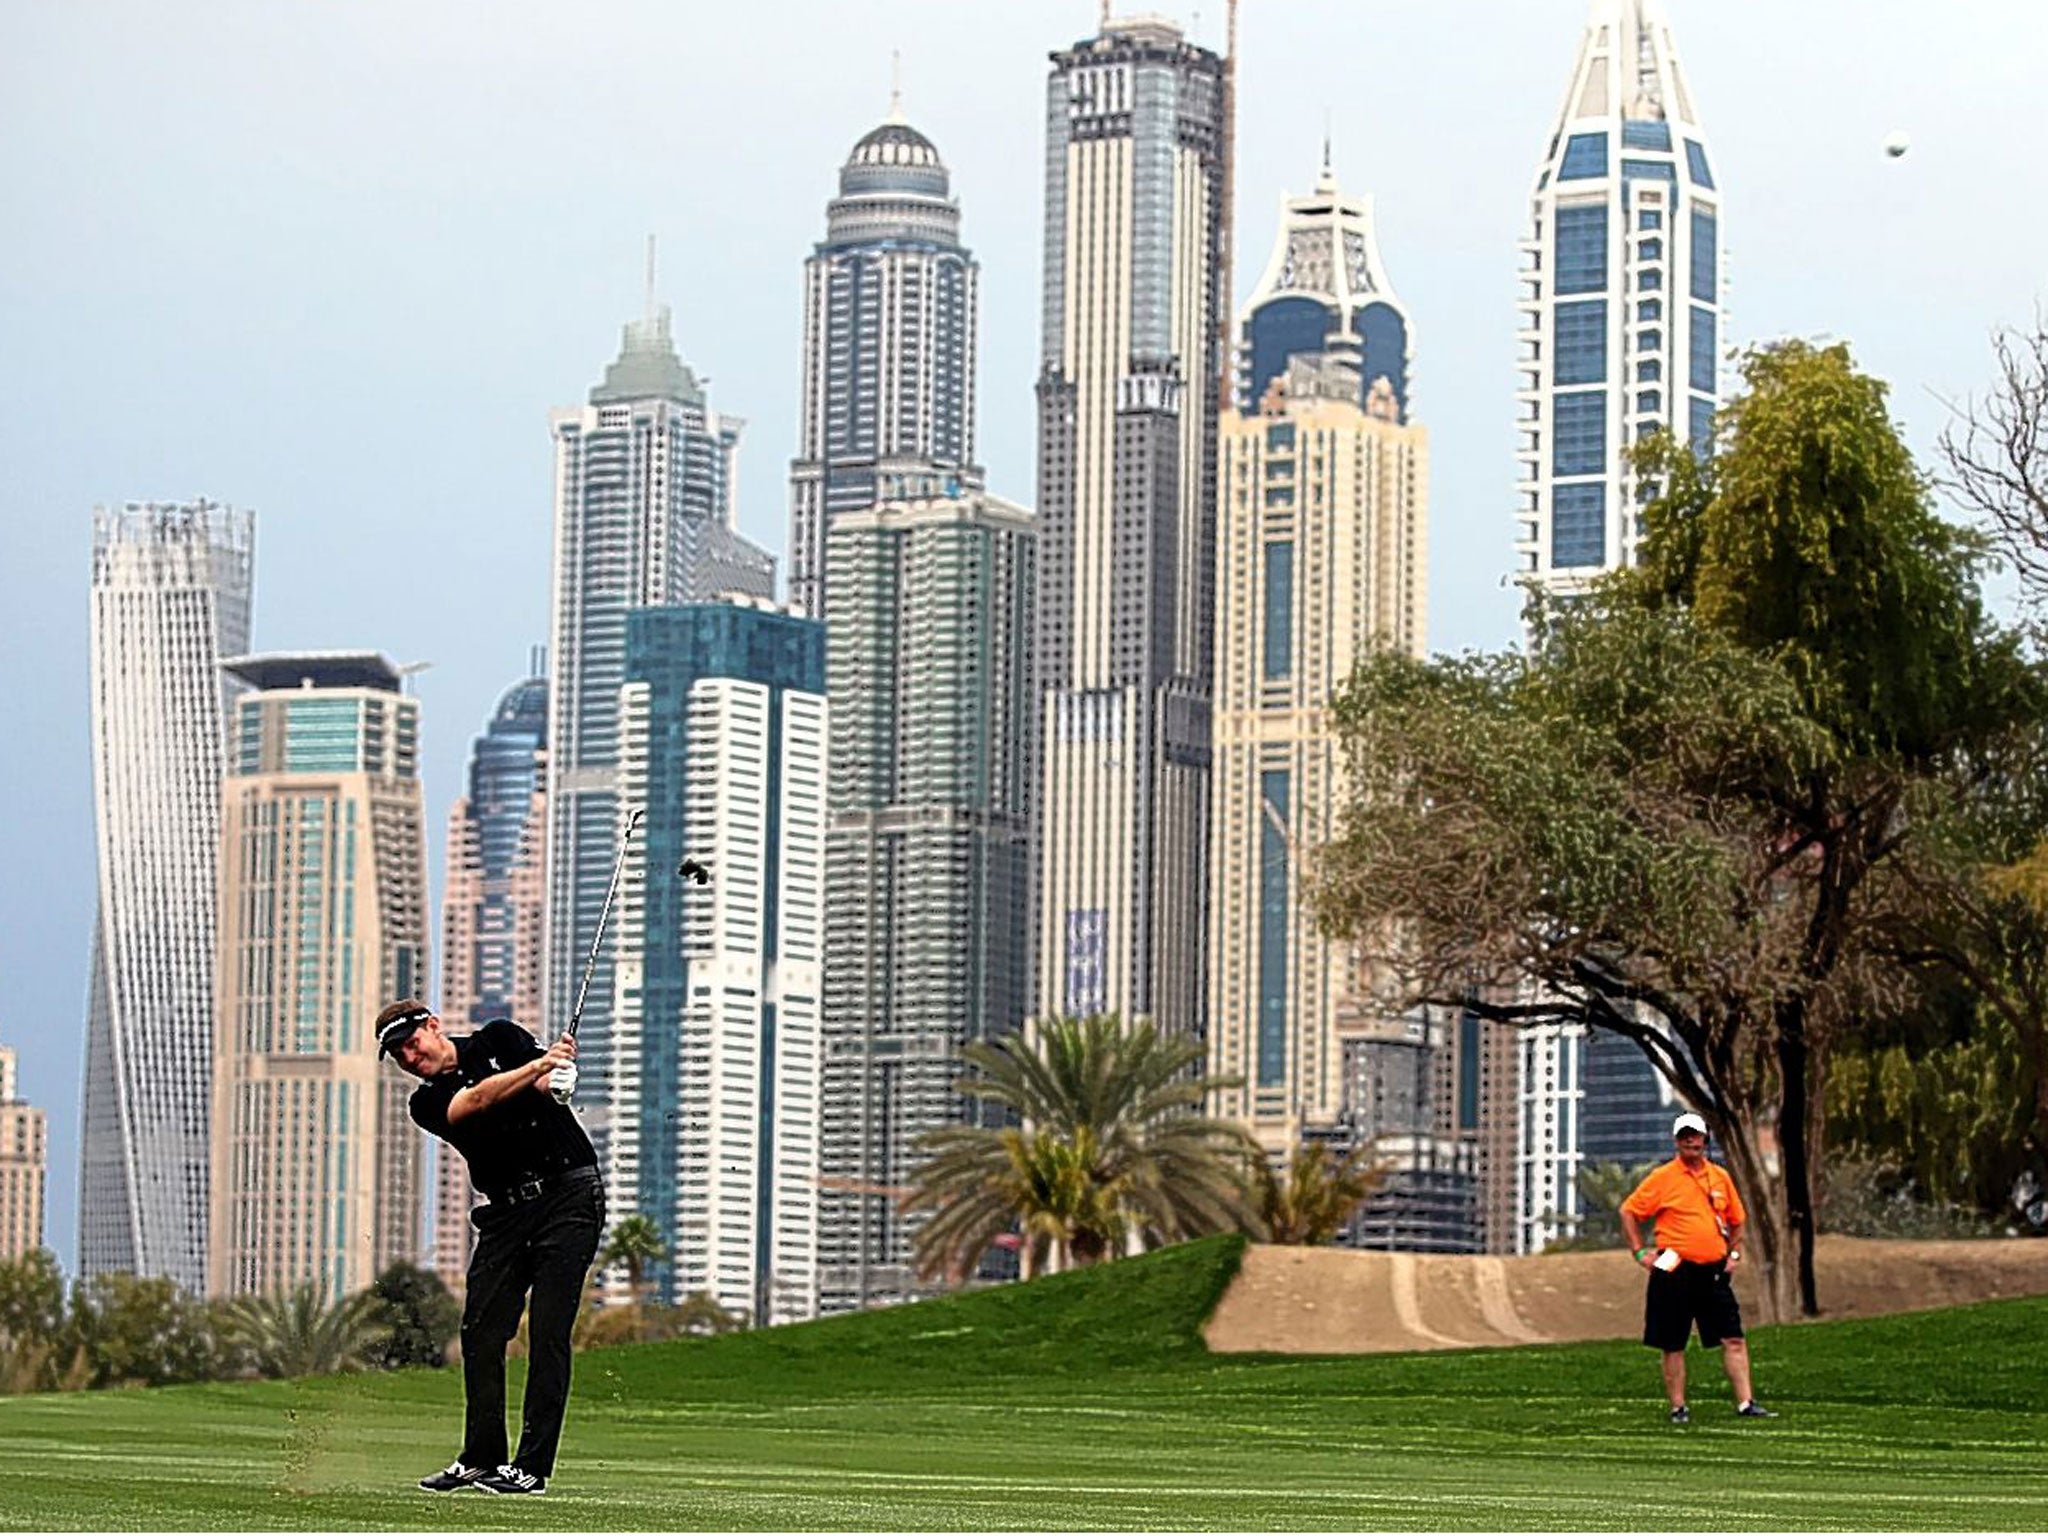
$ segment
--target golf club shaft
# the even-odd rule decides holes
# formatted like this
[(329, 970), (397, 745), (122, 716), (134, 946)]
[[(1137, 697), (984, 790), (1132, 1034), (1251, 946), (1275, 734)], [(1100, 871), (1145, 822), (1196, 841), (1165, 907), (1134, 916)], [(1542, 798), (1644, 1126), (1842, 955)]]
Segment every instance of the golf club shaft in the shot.
[(636, 808), (630, 815), (625, 828), (584, 970), (570, 1021), (563, 1033), (564, 1037), (573, 1039), (576, 1035), (615, 897), (632, 837), (644, 814), (644, 810)]

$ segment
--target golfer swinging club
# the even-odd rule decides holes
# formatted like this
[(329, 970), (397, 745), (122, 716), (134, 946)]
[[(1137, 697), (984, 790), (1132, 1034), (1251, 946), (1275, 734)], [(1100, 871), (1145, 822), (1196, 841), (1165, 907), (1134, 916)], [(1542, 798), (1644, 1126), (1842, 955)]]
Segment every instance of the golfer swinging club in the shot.
[[(1683, 1112), (1672, 1124), (1677, 1156), (1652, 1170), (1619, 1208), (1625, 1240), (1638, 1264), (1649, 1270), (1643, 1343), (1662, 1351), (1664, 1381), (1673, 1425), (1691, 1422), (1686, 1399), (1686, 1346), (1696, 1322), (1703, 1346), (1722, 1350), (1722, 1365), (1734, 1392), (1738, 1415), (1751, 1418), (1776, 1417), (1753, 1398), (1749, 1358), (1731, 1272), (1741, 1261), (1738, 1239), (1747, 1214), (1727, 1171), (1706, 1158), (1707, 1126), (1699, 1114)], [(1646, 1244), (1639, 1223), (1653, 1223), (1657, 1247)]]
[[(420, 1479), (421, 1488), (438, 1493), (471, 1488), (502, 1494), (542, 1494), (553, 1471), (571, 1378), (571, 1335), (586, 1275), (596, 1252), (605, 1220), (605, 1194), (593, 1147), (567, 1102), (576, 1082), (575, 1039), (569, 1034), (545, 1049), (518, 1023), (500, 1018), (459, 1039), (444, 1034), (441, 1020), (424, 1003), (411, 999), (387, 1005), (377, 1018), (379, 1052), (422, 1081), (409, 1100), (413, 1120), (464, 1156), (473, 1182), (490, 1201), (471, 1213), (479, 1238), (469, 1263), (460, 1336), (466, 1404), (465, 1438), (459, 1457), (443, 1471)], [(529, 1368), (517, 1454), (507, 1457), (505, 1358), (531, 1291)]]

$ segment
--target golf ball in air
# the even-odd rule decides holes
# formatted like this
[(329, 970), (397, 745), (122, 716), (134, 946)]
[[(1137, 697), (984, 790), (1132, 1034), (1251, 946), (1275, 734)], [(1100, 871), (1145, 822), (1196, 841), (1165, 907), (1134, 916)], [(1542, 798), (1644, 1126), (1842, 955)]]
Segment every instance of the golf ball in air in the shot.
[(1910, 139), (1903, 130), (1895, 130), (1886, 137), (1883, 146), (1885, 153), (1890, 157), (1895, 159), (1904, 156), (1910, 147)]

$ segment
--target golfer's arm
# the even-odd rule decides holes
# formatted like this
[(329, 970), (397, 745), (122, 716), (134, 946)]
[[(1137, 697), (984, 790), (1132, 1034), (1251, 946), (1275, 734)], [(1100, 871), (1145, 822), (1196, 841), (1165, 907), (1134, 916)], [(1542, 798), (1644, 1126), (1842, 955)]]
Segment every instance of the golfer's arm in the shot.
[(498, 1104), (524, 1088), (539, 1082), (553, 1069), (545, 1055), (487, 1078), (461, 1090), (449, 1102), (447, 1117), (451, 1124)]

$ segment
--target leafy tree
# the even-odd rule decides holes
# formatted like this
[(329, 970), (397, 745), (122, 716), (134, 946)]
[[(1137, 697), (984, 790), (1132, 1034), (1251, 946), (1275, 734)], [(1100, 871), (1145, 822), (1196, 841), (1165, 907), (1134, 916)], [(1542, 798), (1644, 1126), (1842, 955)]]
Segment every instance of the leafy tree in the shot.
[(384, 1342), (376, 1364), (388, 1369), (416, 1366), (445, 1366), (449, 1346), (459, 1330), (462, 1308), (436, 1273), (403, 1262), (392, 1265), (374, 1281), (371, 1290), (377, 1301), (376, 1320), (384, 1332)]
[[(1703, 462), (1664, 438), (1642, 450), (1637, 470), (1659, 493), (1645, 511), (1642, 563), (1565, 609), (1537, 607), (1535, 653), (1419, 662), (1388, 654), (1368, 659), (1335, 706), (1351, 755), (1352, 793), (1339, 837), (1324, 854), (1318, 899), (1327, 925), (1357, 941), (1418, 999), (1459, 1004), (1506, 1023), (1574, 1022), (1625, 1035), (1715, 1128), (1749, 1203), (1772, 1316), (1818, 1309), (1812, 1265), (1814, 1172), (1823, 1121), (1818, 1085), (1832, 1046), (1870, 1016), (1903, 1007), (1918, 981), (1898, 939), (1923, 892), (1898, 878), (1925, 807), (1939, 805), (1963, 824), (1982, 813), (1987, 766), (2010, 737), (2041, 717), (2039, 677), (1981, 611), (1972, 539), (1934, 518), (1923, 483), (1885, 414), (1883, 386), (1855, 371), (1845, 349), (1786, 344), (1746, 358), (1747, 391), (1722, 415), (1720, 456)], [(1762, 1156), (1765, 1135), (1778, 1144), (1775, 1170)]]
[[(1544, 1252), (1578, 1252), (1611, 1250), (1622, 1243), (1619, 1208), (1654, 1165), (1627, 1167), (1614, 1162), (1582, 1165), (1576, 1177), (1581, 1213), (1571, 1221), (1571, 1234), (1546, 1246)], [(1558, 1222), (1561, 1213), (1549, 1212), (1544, 1219)]]
[(587, 1306), (578, 1317), (576, 1341), (578, 1348), (599, 1348), (638, 1342), (655, 1342), (683, 1337), (721, 1334), (746, 1327), (745, 1316), (728, 1312), (706, 1293), (698, 1291), (674, 1305), (649, 1304), (645, 1306)]
[(1252, 1165), (1257, 1199), (1258, 1230), (1264, 1240), (1278, 1244), (1316, 1246), (1332, 1241), (1385, 1180), (1386, 1173), (1369, 1142), (1334, 1156), (1328, 1144), (1317, 1140), (1295, 1149), (1283, 1181), (1268, 1159), (1258, 1157)]
[(614, 1228), (598, 1257), (598, 1267), (621, 1266), (626, 1270), (629, 1290), (636, 1304), (644, 1304), (647, 1298), (647, 1273), (649, 1266), (664, 1261), (668, 1254), (658, 1228), (650, 1217), (641, 1214), (624, 1217)]
[(745, 1317), (726, 1310), (706, 1292), (696, 1291), (691, 1293), (669, 1311), (674, 1334), (691, 1336), (716, 1335), (744, 1328)]
[(1817, 1205), (1823, 1229), (1847, 1236), (1883, 1239), (1941, 1240), (1998, 1237), (2000, 1229), (1982, 1212), (1939, 1198), (1928, 1198), (1912, 1179), (1883, 1164), (1859, 1160), (1835, 1160)]
[(220, 1363), (220, 1353), (206, 1306), (167, 1279), (103, 1273), (82, 1281), (73, 1291), (70, 1330), (84, 1361), (86, 1384), (95, 1387), (132, 1383), (159, 1385), (213, 1379)]
[(922, 1274), (958, 1279), (972, 1273), (996, 1238), (1020, 1226), (1026, 1274), (1051, 1263), (1088, 1265), (1113, 1256), (1131, 1240), (1149, 1246), (1241, 1226), (1252, 1219), (1246, 1187), (1247, 1163), (1257, 1150), (1237, 1127), (1197, 1113), (1207, 1093), (1223, 1082), (1196, 1075), (1203, 1049), (1193, 1042), (1163, 1036), (1150, 1021), (1127, 1028), (1115, 1015), (1047, 1019), (1026, 1032), (967, 1046), (959, 1091), (1018, 1124), (960, 1125), (925, 1134), (918, 1146), (927, 1155), (903, 1204), (905, 1213), (930, 1212), (915, 1241)]
[(36, 1249), (12, 1261), (0, 1262), (0, 1394), (50, 1390), (58, 1385), (61, 1368), (68, 1352), (64, 1280), (54, 1255), (45, 1249)]
[(260, 1377), (288, 1379), (377, 1368), (383, 1361), (390, 1343), (384, 1305), (373, 1289), (363, 1290), (330, 1304), (322, 1287), (309, 1282), (287, 1291), (237, 1298), (224, 1308), (225, 1339)]

